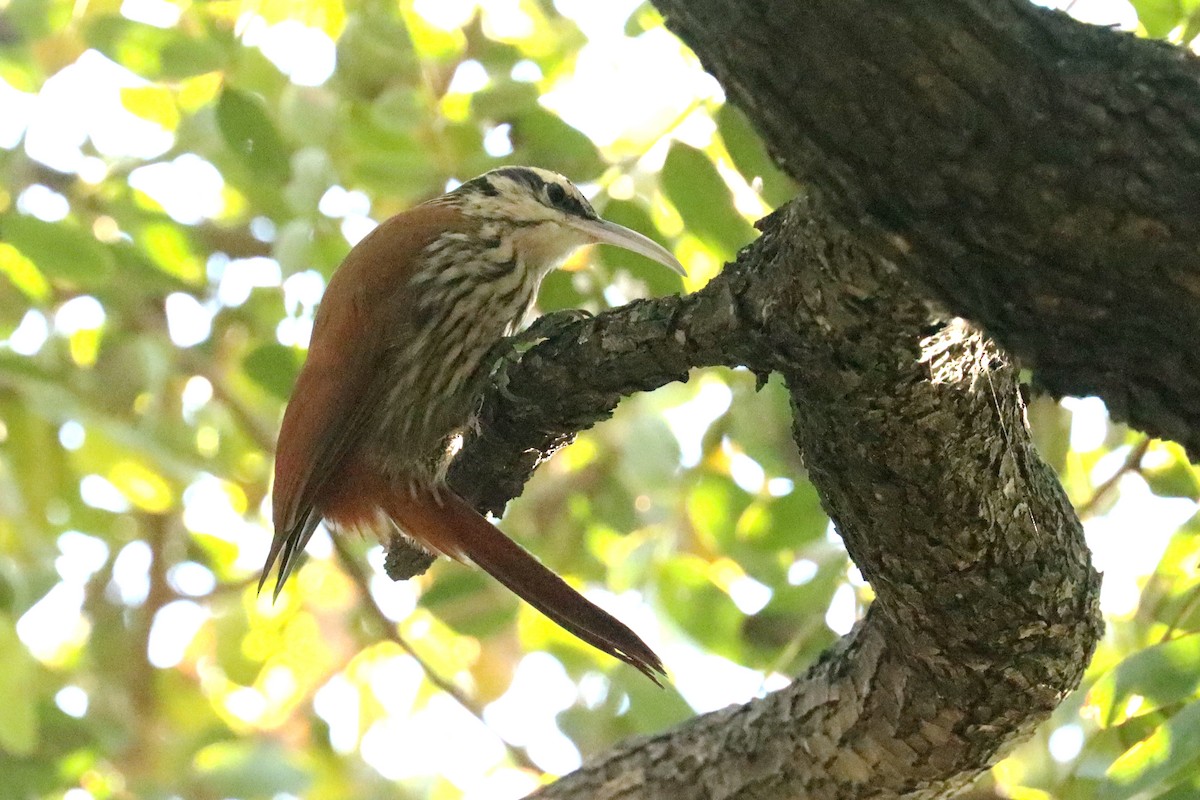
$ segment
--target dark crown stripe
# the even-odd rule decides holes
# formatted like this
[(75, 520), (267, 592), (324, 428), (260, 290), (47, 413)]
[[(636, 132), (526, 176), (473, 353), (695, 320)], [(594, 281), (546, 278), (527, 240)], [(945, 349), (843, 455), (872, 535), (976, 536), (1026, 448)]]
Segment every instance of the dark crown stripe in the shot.
[(508, 167), (495, 170), (491, 174), (509, 179), (525, 185), (532, 190), (536, 192), (541, 190), (545, 183), (544, 179), (532, 171), (528, 169), (520, 167)]
[(495, 187), (488, 179), (486, 175), (477, 177), (467, 182), (460, 187), (458, 191), (474, 191), (489, 197), (495, 197), (499, 195), (499, 191)]

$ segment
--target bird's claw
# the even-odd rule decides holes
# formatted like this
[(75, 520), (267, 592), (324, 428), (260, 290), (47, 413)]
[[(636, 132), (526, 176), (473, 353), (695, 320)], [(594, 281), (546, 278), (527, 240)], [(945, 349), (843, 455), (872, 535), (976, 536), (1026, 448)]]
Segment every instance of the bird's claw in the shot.
[(592, 317), (591, 313), (583, 309), (571, 309), (561, 310), (540, 316), (536, 319), (523, 331), (508, 339), (519, 344), (534, 344), (539, 341), (551, 338), (572, 325)]
[(537, 343), (557, 335), (573, 324), (591, 318), (591, 313), (581, 309), (566, 309), (540, 316), (524, 330), (500, 340), (493, 348), (489, 358), (493, 365), (490, 374), (492, 384), (505, 399), (514, 402), (520, 400), (509, 387), (508, 369), (517, 363), (524, 352)]
[(511, 365), (516, 363), (515, 354), (514, 350), (510, 355), (502, 357), (494, 371), (493, 376), (493, 384), (502, 397), (511, 402), (515, 402), (519, 400), (517, 396), (509, 387), (508, 369)]

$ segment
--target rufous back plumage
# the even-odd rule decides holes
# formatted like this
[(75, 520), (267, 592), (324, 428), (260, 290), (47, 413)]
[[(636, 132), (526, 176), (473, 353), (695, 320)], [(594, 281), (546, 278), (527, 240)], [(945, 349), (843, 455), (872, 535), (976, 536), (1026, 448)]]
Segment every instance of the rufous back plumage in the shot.
[(284, 416), (277, 447), (273, 507), (276, 532), (259, 587), (278, 560), (277, 595), (322, 518), (335, 531), (369, 531), (386, 543), (398, 532), (429, 551), (476, 563), (574, 635), (634, 666), (656, 681), (662, 663), (634, 632), (577, 593), (453, 493), (444, 483), (449, 440), (471, 422), (493, 346), (522, 322), (544, 276), (581, 245), (599, 242), (618, 244), (682, 272), (671, 253), (638, 234), (600, 219), (577, 188), (560, 175), (528, 167), (510, 167), (487, 173), (438, 198), (388, 219), (353, 248), (331, 280), (316, 316), (308, 353)]

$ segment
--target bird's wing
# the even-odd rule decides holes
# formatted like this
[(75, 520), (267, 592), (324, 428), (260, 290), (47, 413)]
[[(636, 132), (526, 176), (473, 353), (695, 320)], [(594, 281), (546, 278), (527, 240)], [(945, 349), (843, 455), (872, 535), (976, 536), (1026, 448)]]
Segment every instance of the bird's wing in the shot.
[(260, 589), (277, 558), (280, 564), (277, 593), (321, 518), (314, 505), (326, 483), (361, 437), (373, 403), (372, 387), (384, 349), (383, 345), (403, 296), (409, 278), (422, 250), (441, 232), (454, 225), (457, 213), (447, 206), (421, 205), (393, 217), (380, 225), (351, 251), (330, 281), (316, 315), (307, 357), (286, 408), (277, 445), (273, 497), (274, 538), (260, 581)]

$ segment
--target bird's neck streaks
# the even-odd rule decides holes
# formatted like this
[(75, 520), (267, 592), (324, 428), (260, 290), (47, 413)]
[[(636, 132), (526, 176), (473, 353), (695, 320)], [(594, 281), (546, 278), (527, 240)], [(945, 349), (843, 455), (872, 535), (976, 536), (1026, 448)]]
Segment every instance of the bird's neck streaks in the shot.
[(409, 283), (413, 313), (405, 330), (390, 349), (386, 365), (389, 401), (382, 406), (389, 412), (383, 422), (392, 453), (412, 453), (405, 467), (422, 469), (438, 460), (431, 456), (443, 450), (446, 439), (467, 425), (477, 400), (469, 388), (477, 383), (478, 372), (490, 366), (482, 362), (492, 345), (520, 324), (533, 302), (544, 272), (528, 269), (505, 238), (482, 230), (474, 234), (445, 233), (425, 249), (423, 262)]

